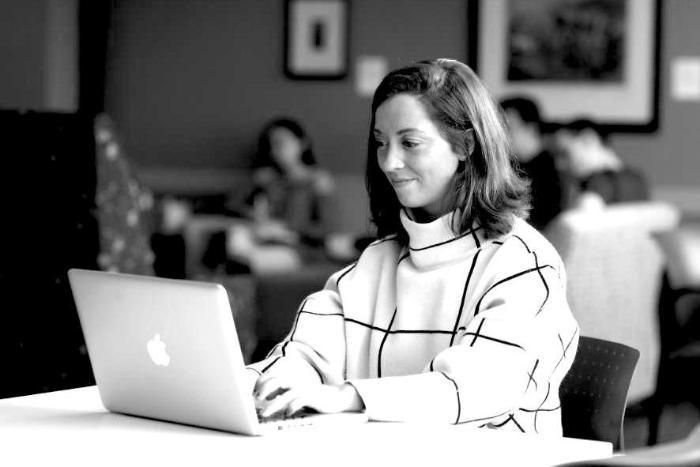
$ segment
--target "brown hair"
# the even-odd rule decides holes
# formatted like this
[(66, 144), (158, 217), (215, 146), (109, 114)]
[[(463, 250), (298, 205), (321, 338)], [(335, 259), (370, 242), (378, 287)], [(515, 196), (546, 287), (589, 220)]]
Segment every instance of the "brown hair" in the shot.
[[(517, 172), (501, 111), (475, 73), (465, 64), (451, 59), (436, 59), (417, 63), (391, 72), (382, 80), (373, 97), (366, 170), (366, 185), (370, 202), (370, 212), (379, 237), (397, 233), (402, 243), (407, 243), (407, 237), (399, 218), (401, 206), (393, 189), (380, 168), (377, 159), (377, 144), (373, 135), (376, 110), (384, 102), (395, 95), (404, 94), (416, 96), (423, 105), (444, 138), (451, 144), (453, 151), (467, 155), (466, 161), (460, 163), (454, 178), (454, 186), (444, 203), (449, 212), (459, 208), (462, 217), (455, 219), (453, 228), (458, 235), (467, 232), (475, 222), (482, 227), (488, 239), (508, 232), (512, 227), (514, 215), (525, 218), (530, 207), (529, 184)], [(469, 154), (466, 132), (472, 128), (474, 135), (474, 151)]]

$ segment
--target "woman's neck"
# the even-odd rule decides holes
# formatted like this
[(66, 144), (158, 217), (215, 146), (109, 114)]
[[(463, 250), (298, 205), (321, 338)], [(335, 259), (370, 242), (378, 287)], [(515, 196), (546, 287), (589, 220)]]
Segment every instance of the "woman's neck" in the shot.
[(409, 218), (413, 221), (417, 223), (429, 223), (437, 219), (446, 213), (435, 214), (428, 211), (422, 208), (404, 208)]

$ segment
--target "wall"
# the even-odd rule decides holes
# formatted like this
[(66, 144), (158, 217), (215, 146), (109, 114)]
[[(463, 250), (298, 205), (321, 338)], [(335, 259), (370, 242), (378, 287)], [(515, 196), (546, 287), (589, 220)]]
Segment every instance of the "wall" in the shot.
[(78, 84), (77, 71), (78, 59), (77, 42), (78, 38), (77, 11), (78, 0), (3, 0), (0, 6), (0, 62), (3, 66), (0, 76), (0, 108), (74, 112), (77, 108), (77, 92)]
[[(147, 2), (116, 1), (108, 72), (107, 107), (122, 128), (136, 163), (153, 167), (246, 167), (258, 130), (269, 116), (289, 113), (305, 122), (314, 138), (321, 161), (337, 172), (360, 174), (364, 165), (369, 99), (354, 95), (352, 76), (337, 82), (292, 81), (283, 76), (283, 0), (196, 1), (178, 0), (151, 0)], [(693, 0), (662, 0), (663, 15), (661, 80), (660, 127), (658, 133), (615, 136), (612, 142), (623, 158), (647, 172), (661, 197), (670, 197), (682, 204), (700, 206), (695, 187), (700, 168), (699, 143), (700, 104), (670, 101), (667, 88), (669, 59), (680, 54), (699, 55), (700, 31), (696, 26), (700, 16), (700, 2)], [(386, 55), (391, 67), (419, 58), (441, 56), (466, 59), (467, 2), (460, 0), (353, 0), (351, 12), (351, 58), (361, 54)]]
[(700, 29), (697, 25), (700, 20), (700, 2), (693, 0), (662, 0), (663, 13), (660, 79), (660, 127), (657, 133), (652, 134), (616, 136), (613, 141), (615, 148), (627, 161), (640, 167), (648, 173), (659, 196), (675, 201), (687, 211), (697, 212), (700, 207), (700, 133), (700, 102), (681, 102), (671, 99), (670, 94), (669, 74), (671, 59), (680, 56), (700, 56)]
[(79, 55), (78, 46), (79, 33), (78, 28), (78, 0), (47, 0), (46, 7), (47, 23), (46, 27), (45, 58), (44, 108), (54, 110), (72, 112), (78, 109), (78, 59)]
[(0, 61), (3, 65), (3, 71), (0, 75), (0, 108), (38, 108), (44, 105), (44, 79), (43, 74), (45, 53), (44, 48), (46, 33), (46, 28), (44, 6), (44, 0), (3, 0), (2, 7), (0, 11)]
[[(257, 132), (268, 118), (282, 113), (298, 117), (308, 128), (321, 161), (335, 171), (359, 173), (364, 168), (369, 99), (355, 96), (351, 77), (341, 81), (292, 81), (283, 75), (284, 0), (214, 0), (198, 1), (176, 0), (116, 1), (107, 77), (107, 108), (121, 127), (135, 160), (143, 165), (246, 167), (256, 142)], [(391, 67), (417, 59), (439, 55), (466, 59), (466, 3), (462, 0), (352, 0), (351, 5), (351, 58), (361, 54), (386, 55)]]

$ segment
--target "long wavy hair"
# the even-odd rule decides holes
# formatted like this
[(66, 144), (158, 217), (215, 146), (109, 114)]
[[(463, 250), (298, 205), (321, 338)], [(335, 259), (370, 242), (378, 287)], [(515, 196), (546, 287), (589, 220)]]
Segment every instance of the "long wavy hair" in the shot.
[[(438, 59), (429, 61), (422, 61), (390, 72), (382, 81), (376, 90), (372, 101), (365, 180), (369, 197), (371, 218), (380, 237), (396, 233), (402, 243), (407, 244), (408, 237), (400, 221), (401, 206), (393, 188), (380, 168), (377, 159), (377, 143), (373, 135), (377, 107), (395, 95), (405, 94), (417, 97), (442, 135), (450, 144), (454, 152), (466, 155), (466, 161), (460, 163), (453, 179), (453, 186), (443, 204), (446, 213), (458, 209), (460, 216), (454, 219), (452, 227), (457, 235), (467, 232), (475, 223), (482, 227), (486, 238), (496, 237), (511, 230), (515, 216), (526, 218), (530, 207), (529, 183), (520, 176), (511, 148), (502, 112), (475, 73), (466, 64), (450, 59)], [(467, 132), (473, 128), (474, 146), (470, 155)]]

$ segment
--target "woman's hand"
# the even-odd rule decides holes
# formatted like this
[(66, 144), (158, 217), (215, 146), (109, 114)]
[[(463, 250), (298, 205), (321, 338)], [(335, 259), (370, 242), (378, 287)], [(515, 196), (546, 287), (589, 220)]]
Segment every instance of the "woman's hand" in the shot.
[[(264, 374), (257, 379), (253, 390), (253, 394), (256, 408), (261, 410), (261, 414), (266, 413), (265, 410), (276, 398), (292, 389), (301, 385), (307, 385), (310, 383), (301, 383), (296, 379), (291, 379), (287, 377), (273, 376), (268, 374)], [(271, 413), (276, 413), (277, 411)]]
[(274, 384), (265, 385), (264, 392), (260, 391), (260, 397), (267, 393), (267, 397), (261, 397), (262, 418), (267, 417), (280, 413), (290, 416), (304, 408), (309, 408), (322, 413), (335, 413), (357, 411), (364, 409), (364, 404), (357, 391), (352, 385), (347, 383), (339, 385), (317, 384), (290, 388), (285, 390), (281, 386)]

